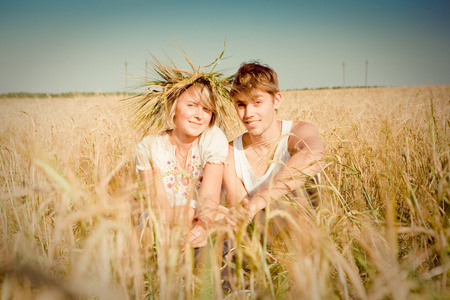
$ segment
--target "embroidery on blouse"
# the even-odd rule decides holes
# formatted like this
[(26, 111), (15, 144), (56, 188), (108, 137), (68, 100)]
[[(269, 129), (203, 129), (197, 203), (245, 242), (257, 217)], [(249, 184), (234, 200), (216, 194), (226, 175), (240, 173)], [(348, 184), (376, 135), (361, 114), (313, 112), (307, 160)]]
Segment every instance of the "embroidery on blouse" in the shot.
[(175, 157), (175, 149), (177, 148), (168, 141), (167, 132), (163, 138), (164, 142), (171, 154), (171, 158), (167, 162), (163, 180), (168, 196), (173, 199), (173, 204), (176, 205), (184, 204), (187, 200), (189, 188), (196, 186), (199, 190), (203, 174), (199, 155), (192, 153), (194, 148), (198, 145), (193, 145), (189, 151), (187, 157), (185, 170), (178, 163)]

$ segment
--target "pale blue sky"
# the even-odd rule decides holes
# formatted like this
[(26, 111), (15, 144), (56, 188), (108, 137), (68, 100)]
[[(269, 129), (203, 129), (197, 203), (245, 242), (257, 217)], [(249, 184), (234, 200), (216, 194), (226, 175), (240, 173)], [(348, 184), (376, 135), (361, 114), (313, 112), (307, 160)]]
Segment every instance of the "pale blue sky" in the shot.
[[(15, 92), (38, 92), (49, 93), (70, 92), (125, 91), (125, 60), (130, 74), (144, 76), (146, 63), (151, 53), (164, 60), (165, 52), (179, 62), (176, 47), (182, 46), (197, 65), (206, 65), (213, 61), (223, 49), (223, 41), (227, 39), (226, 56), (231, 56), (218, 66), (227, 75), (233, 74), (241, 62), (257, 59), (278, 71), (281, 89), (310, 88), (340, 86), (344, 83), (342, 65), (345, 61), (346, 86), (360, 86), (365, 84), (365, 62), (368, 61), (368, 85), (389, 86), (450, 84), (450, 1), (424, 0), (365, 1), (361, 0), (329, 1), (246, 1), (242, 0), (214, 1), (75, 0), (0, 0), (0, 93)], [(129, 78), (129, 87), (139, 82)]]

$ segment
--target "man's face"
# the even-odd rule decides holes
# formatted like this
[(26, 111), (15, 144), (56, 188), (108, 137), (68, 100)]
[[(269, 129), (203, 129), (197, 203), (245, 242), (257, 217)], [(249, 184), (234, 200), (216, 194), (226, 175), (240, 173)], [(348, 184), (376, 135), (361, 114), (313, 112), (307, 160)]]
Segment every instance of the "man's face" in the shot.
[(268, 93), (258, 89), (255, 89), (252, 93), (252, 97), (245, 99), (238, 99), (236, 102), (236, 107), (238, 115), (250, 135), (259, 136), (265, 133), (268, 128), (276, 121), (276, 111), (279, 107), (281, 103), (281, 95), (278, 93), (273, 96)]

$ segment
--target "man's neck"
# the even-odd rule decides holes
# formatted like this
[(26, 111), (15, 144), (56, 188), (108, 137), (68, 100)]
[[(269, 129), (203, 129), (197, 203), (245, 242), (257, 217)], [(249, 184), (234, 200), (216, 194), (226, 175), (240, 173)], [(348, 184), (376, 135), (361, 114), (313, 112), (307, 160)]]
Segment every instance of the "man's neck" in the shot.
[(250, 146), (260, 148), (266, 148), (273, 144), (279, 138), (280, 138), (282, 131), (282, 121), (276, 120), (270, 125), (270, 126), (263, 134), (259, 135), (252, 135), (249, 133), (247, 134), (248, 138), (248, 142), (247, 145)]

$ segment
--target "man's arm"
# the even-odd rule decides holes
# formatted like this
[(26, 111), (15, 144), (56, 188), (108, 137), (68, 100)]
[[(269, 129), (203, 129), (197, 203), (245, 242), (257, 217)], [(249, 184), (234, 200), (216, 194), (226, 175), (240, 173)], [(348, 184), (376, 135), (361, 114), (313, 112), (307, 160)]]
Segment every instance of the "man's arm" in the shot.
[(224, 184), (226, 191), (228, 203), (230, 207), (233, 207), (240, 202), (245, 198), (249, 196), (241, 180), (237, 176), (236, 172), (236, 168), (234, 160), (234, 151), (233, 142), (230, 142), (228, 150), (227, 162), (227, 166), (224, 171)]
[(263, 189), (251, 199), (246, 207), (249, 215), (252, 218), (260, 211), (265, 208), (267, 204), (273, 199), (278, 199), (302, 186), (310, 177), (316, 175), (321, 169), (320, 161), (324, 154), (325, 148), (320, 138), (318, 130), (313, 124), (304, 122), (294, 122), (291, 131), (291, 135), (288, 142), (288, 147), (291, 157), (284, 166), (273, 179), (272, 183)]

